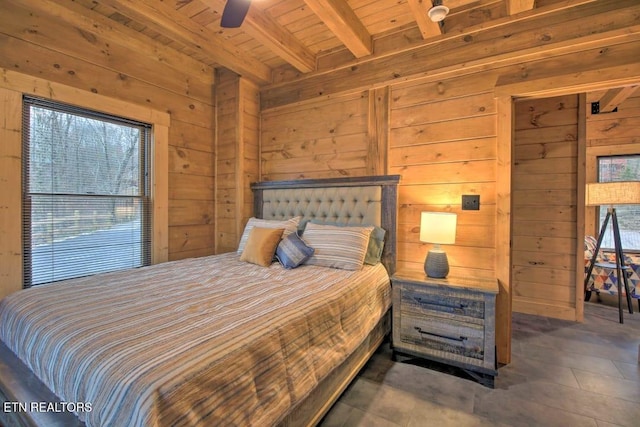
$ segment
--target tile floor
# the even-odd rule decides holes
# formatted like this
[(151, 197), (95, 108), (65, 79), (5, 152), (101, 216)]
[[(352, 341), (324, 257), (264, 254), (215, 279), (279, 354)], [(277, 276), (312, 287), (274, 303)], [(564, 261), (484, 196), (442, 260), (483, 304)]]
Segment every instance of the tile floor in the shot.
[(382, 346), (320, 424), (324, 427), (449, 426), (461, 427), (474, 426), (583, 426), (587, 427), (640, 426), (640, 314), (634, 300), (634, 315), (625, 312), (625, 324), (619, 324), (617, 306), (593, 303), (585, 303), (585, 323), (577, 323), (515, 313), (513, 317), (512, 363), (499, 368), (495, 389), (490, 389), (464, 378), (464, 374), (440, 365), (429, 364), (438, 370), (424, 368), (419, 361), (392, 362), (388, 343)]

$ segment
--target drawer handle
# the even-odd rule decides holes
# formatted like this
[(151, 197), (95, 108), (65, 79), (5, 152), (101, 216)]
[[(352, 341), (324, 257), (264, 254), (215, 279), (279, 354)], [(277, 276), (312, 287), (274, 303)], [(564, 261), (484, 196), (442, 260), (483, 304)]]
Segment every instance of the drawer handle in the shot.
[(419, 327), (416, 326), (415, 329), (416, 330), (421, 334), (433, 336), (452, 340), (462, 342), (467, 340), (468, 338), (463, 336), (455, 337), (429, 332), (423, 330)]
[(423, 299), (419, 297), (415, 297), (414, 299), (419, 303), (424, 303), (437, 306), (451, 308), (455, 310), (464, 310), (467, 306), (468, 308), (468, 304), (462, 304), (462, 303), (455, 305), (441, 303), (428, 300), (423, 300)]

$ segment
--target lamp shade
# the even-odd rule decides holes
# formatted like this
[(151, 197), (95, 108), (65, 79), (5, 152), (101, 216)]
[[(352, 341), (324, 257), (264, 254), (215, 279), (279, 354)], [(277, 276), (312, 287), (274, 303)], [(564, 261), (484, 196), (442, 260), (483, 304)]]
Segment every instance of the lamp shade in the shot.
[(585, 198), (585, 204), (588, 206), (611, 205), (630, 204), (640, 204), (640, 181), (619, 181), (621, 182), (589, 183), (586, 185)]
[(421, 212), (420, 241), (429, 243), (444, 244), (451, 244), (455, 243), (457, 215), (455, 213), (435, 212)]

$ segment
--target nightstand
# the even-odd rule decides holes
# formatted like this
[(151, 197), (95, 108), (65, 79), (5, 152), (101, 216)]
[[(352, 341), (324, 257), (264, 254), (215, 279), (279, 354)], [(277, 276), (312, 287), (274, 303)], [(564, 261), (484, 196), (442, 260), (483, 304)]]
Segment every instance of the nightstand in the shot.
[(400, 270), (392, 278), (392, 346), (394, 357), (398, 354), (423, 358), (459, 367), (485, 386), (493, 387), (497, 371), (495, 341), (495, 303), (498, 290), (497, 280), (493, 279), (466, 277), (449, 277), (445, 279), (434, 279), (427, 277), (422, 271)]

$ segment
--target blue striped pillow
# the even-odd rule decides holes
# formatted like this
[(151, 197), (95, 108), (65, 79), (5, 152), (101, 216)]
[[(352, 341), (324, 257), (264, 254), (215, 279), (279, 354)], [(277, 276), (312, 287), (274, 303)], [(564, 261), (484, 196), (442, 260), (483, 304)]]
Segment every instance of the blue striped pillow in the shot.
[(291, 233), (281, 240), (276, 250), (276, 257), (285, 269), (292, 269), (297, 267), (306, 261), (314, 253), (314, 249), (306, 244), (296, 233)]

